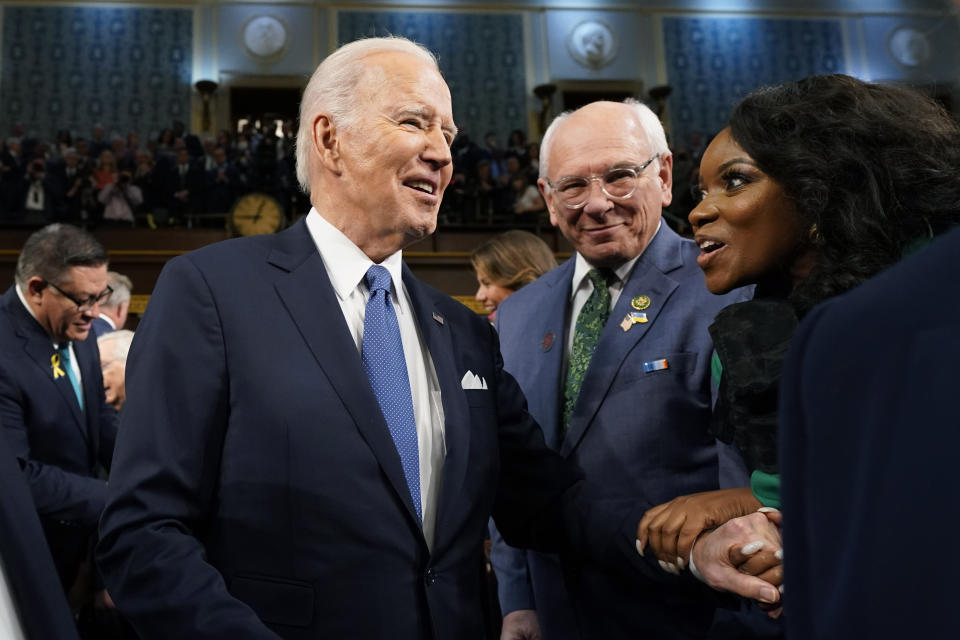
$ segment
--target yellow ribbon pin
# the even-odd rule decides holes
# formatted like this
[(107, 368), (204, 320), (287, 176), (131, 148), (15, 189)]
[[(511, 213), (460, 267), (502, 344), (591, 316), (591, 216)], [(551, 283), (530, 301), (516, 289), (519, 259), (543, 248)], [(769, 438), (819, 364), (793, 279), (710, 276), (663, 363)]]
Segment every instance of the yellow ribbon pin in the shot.
[(61, 366), (61, 361), (59, 353), (54, 353), (51, 358), (51, 366), (53, 374), (53, 378), (56, 380), (60, 377), (67, 375), (64, 370)]

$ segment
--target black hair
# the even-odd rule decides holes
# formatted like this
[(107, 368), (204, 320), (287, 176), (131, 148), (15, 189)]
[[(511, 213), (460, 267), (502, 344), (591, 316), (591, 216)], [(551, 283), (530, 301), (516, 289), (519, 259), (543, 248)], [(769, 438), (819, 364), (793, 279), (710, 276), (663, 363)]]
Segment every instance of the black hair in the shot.
[(764, 88), (751, 93), (735, 108), (729, 123), (732, 137), (772, 179), (779, 183), (806, 225), (816, 256), (811, 272), (790, 294), (801, 314), (820, 301), (846, 291), (900, 259), (906, 250), (960, 222), (960, 127), (935, 100), (908, 89), (867, 83), (851, 77), (840, 74), (812, 76), (801, 80)]

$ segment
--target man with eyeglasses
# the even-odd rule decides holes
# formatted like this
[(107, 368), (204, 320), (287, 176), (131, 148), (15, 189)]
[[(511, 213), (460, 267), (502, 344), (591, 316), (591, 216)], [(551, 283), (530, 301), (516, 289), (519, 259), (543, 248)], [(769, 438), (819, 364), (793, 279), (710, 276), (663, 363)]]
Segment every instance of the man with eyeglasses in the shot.
[[(541, 143), (539, 188), (547, 204), (551, 221), (575, 247), (574, 257), (507, 299), (498, 309), (497, 323), (506, 370), (517, 378), (548, 444), (582, 469), (587, 479), (606, 488), (602, 504), (611, 510), (621, 505), (631, 516), (624, 519), (623, 536), (633, 539), (636, 521), (646, 509), (685, 493), (718, 488), (718, 450), (709, 428), (711, 410), (710, 361), (712, 345), (706, 328), (717, 312), (743, 295), (714, 296), (708, 292), (696, 260), (698, 248), (662, 223), (661, 209), (671, 202), (672, 158), (661, 123), (649, 108), (630, 99), (624, 103), (598, 102), (555, 118)], [(620, 572), (582, 557), (548, 555), (509, 548), (494, 532), (495, 545), (491, 556), (498, 578), (505, 639), (544, 638), (702, 638), (708, 633), (714, 605), (691, 579), (672, 568), (660, 569), (655, 558), (624, 559)]]
[(90, 552), (91, 540), (106, 499), (105, 474), (109, 469), (117, 427), (116, 413), (105, 401), (97, 344), (90, 325), (109, 294), (106, 250), (90, 233), (66, 224), (52, 224), (32, 234), (24, 245), (16, 265), (15, 283), (0, 299), (0, 420), (5, 437), (23, 469), (64, 589), (68, 590), (77, 578), (79, 568)]

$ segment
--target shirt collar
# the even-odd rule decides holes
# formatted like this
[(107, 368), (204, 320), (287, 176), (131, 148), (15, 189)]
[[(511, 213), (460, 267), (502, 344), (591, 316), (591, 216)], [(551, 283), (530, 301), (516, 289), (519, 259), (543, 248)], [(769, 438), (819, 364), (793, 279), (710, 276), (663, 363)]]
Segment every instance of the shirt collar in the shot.
[[(366, 272), (374, 262), (345, 235), (319, 214), (313, 207), (306, 217), (306, 224), (325, 265), (333, 287), (340, 301), (346, 300), (364, 279)], [(394, 287), (394, 299), (398, 298), (397, 290), (402, 284), (402, 249), (389, 256), (380, 263), (390, 272)]]
[[(572, 299), (583, 284), (587, 276), (588, 272), (594, 268), (578, 251), (575, 255), (575, 265), (570, 294), (570, 299)], [(646, 246), (643, 251), (635, 257), (619, 266), (613, 270), (617, 278), (617, 286), (621, 286), (629, 277), (636, 263), (646, 250)], [(662, 218), (653, 236), (647, 246), (648, 248), (660, 230), (662, 223)]]

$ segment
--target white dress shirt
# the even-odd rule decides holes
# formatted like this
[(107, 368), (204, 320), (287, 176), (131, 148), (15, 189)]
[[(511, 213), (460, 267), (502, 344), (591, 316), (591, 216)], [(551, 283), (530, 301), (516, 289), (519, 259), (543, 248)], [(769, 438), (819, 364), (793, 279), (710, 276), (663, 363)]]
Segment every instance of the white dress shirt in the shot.
[[(445, 457), (444, 418), (438, 378), (427, 346), (421, 336), (410, 298), (401, 276), (402, 252), (398, 251), (379, 263), (389, 271), (394, 285), (391, 300), (397, 316), (411, 389), (418, 441), (423, 529), (428, 548), (432, 549), (436, 519), (437, 502)], [(358, 350), (361, 354), (365, 312), (370, 293), (363, 279), (367, 271), (374, 263), (354, 243), (319, 214), (315, 208), (306, 216), (306, 224), (322, 258), (348, 327)]]
[[(563, 380), (566, 381), (566, 373), (573, 347), (576, 322), (580, 312), (594, 290), (592, 281), (587, 277), (588, 272), (594, 268), (580, 253), (575, 253), (575, 259), (576, 263), (571, 286), (571, 312), (568, 319), (567, 332), (564, 354)], [(611, 297), (610, 306), (611, 314), (616, 305), (624, 286), (628, 280), (636, 263), (643, 254), (643, 252), (613, 270), (617, 278), (609, 287)], [(660, 230), (661, 221), (650, 241), (651, 244)]]

